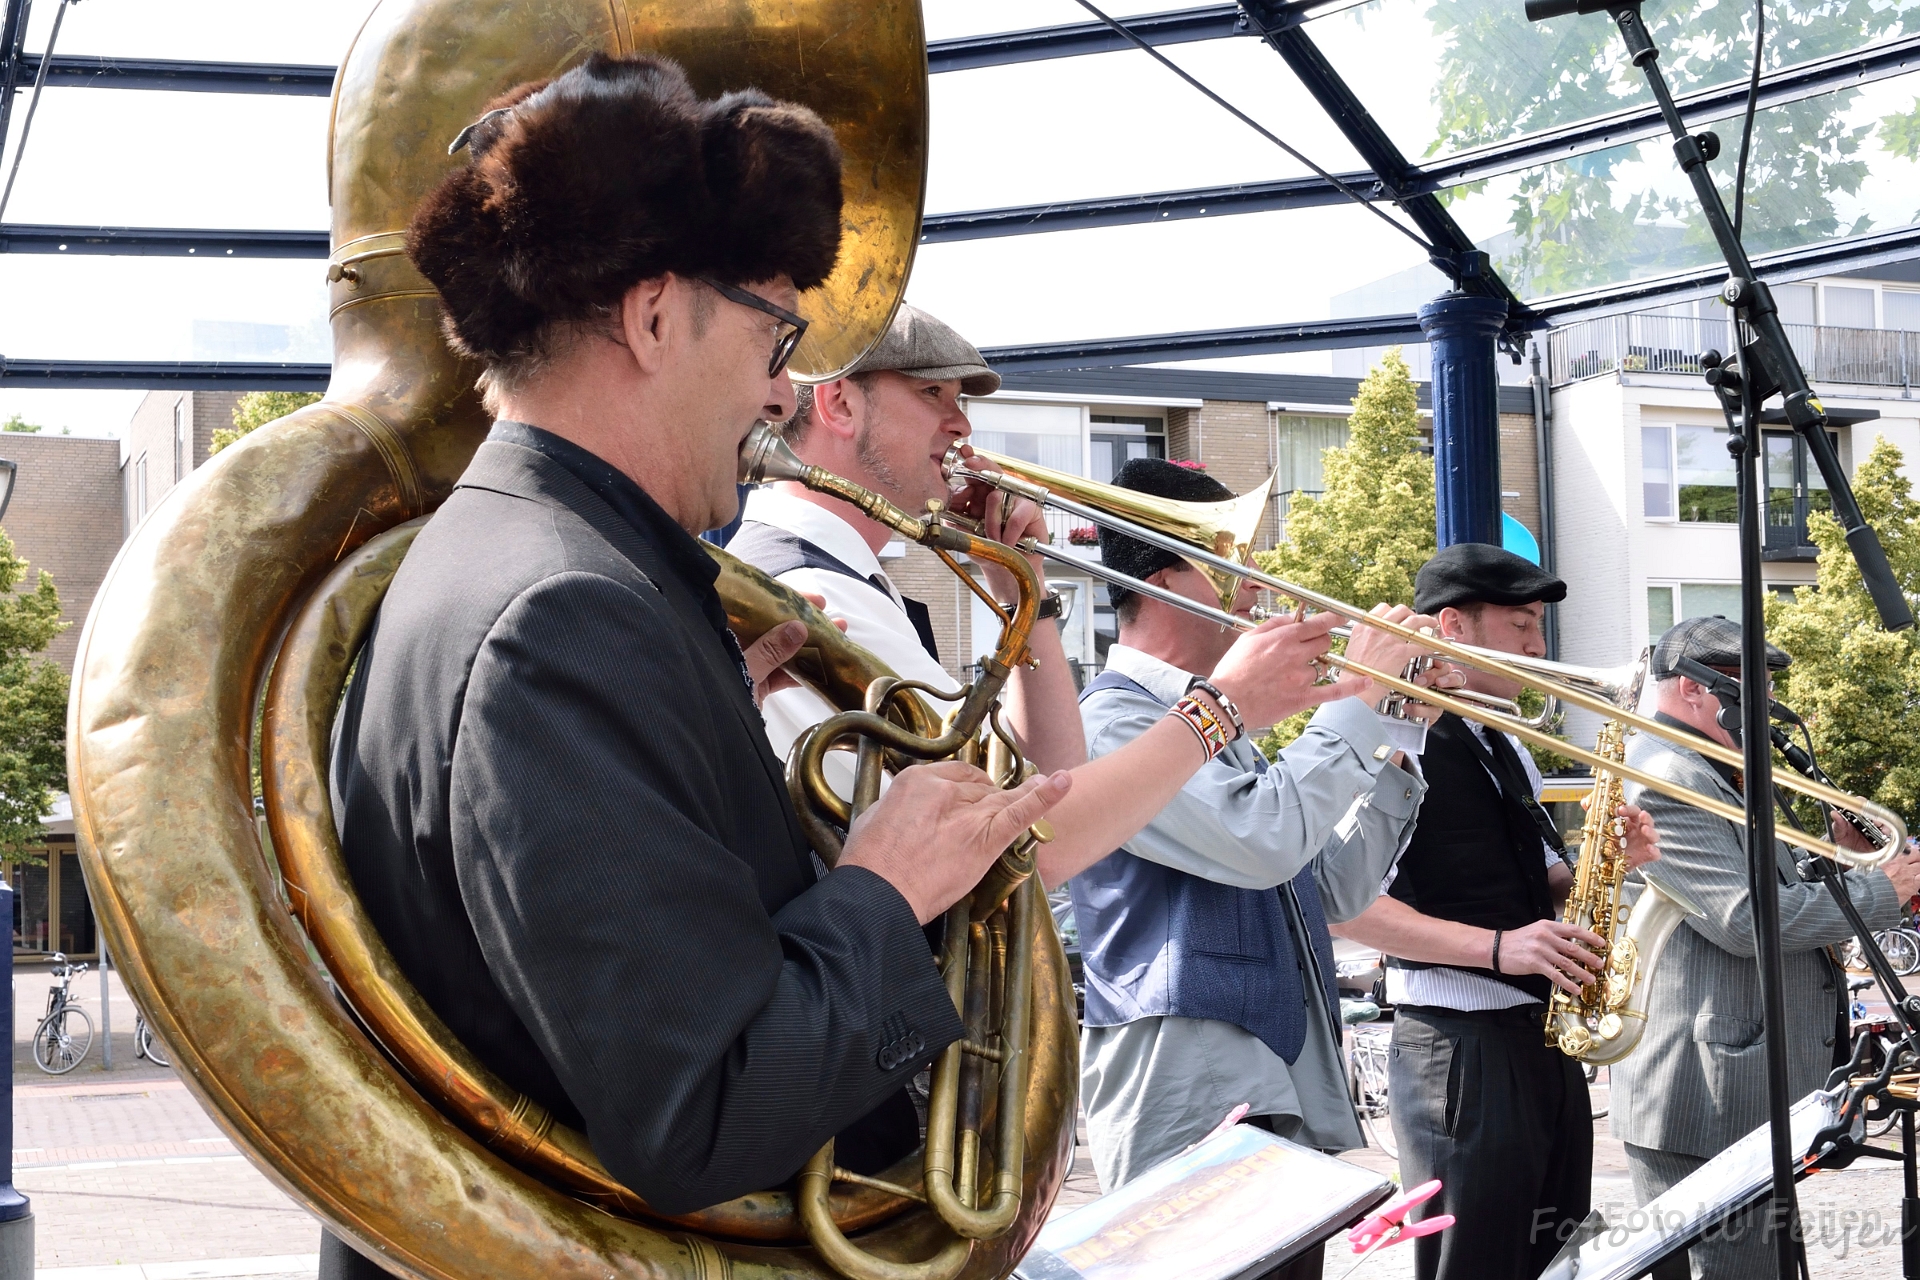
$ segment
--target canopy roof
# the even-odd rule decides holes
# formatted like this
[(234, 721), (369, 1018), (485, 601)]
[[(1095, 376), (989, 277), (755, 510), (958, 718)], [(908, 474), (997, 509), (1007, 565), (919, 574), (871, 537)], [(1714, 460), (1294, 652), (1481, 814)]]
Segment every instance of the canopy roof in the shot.
[[(1461, 287), (1510, 296), (1509, 346), (1542, 327), (1598, 311), (1706, 295), (1724, 275), (1643, 83), (1603, 14), (1528, 24), (1518, 0), (1250, 0), (1171, 11), (1114, 2), (1115, 18), (1340, 182), (1328, 182), (1069, 0), (927, 0), (934, 144), (923, 241), (909, 297), (953, 322), (1011, 370), (1117, 365), (1420, 341), (1414, 306), (1448, 288), (1465, 252), (1485, 250), (1495, 270)], [(332, 66), (371, 5), (307, 0), (264, 6), (244, 0), (91, 0), (68, 11), (0, 236), (10, 305), (0, 309), (0, 381), (10, 386), (318, 386), (326, 377), (324, 136)], [(1765, 275), (1781, 281), (1920, 255), (1920, 0), (1774, 0), (1744, 228)], [(1752, 50), (1752, 6), (1734, 0), (1648, 4), (1663, 69), (1695, 127), (1715, 127), (1726, 146), (1712, 169), (1729, 195)], [(16, 57), (0, 46), (0, 82), (15, 84), (3, 155), (10, 167), (58, 0), (3, 0)], [(1376, 201), (1362, 208), (1339, 185)]]

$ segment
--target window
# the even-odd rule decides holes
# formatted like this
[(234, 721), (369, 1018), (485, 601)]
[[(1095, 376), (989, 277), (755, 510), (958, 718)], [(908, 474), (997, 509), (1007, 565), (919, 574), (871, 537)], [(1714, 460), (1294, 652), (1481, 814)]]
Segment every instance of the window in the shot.
[(1871, 329), (1875, 327), (1875, 291), (1870, 288), (1848, 287), (1828, 285), (1823, 288), (1823, 325), (1830, 327)]
[(1775, 286), (1773, 292), (1779, 317), (1784, 324), (1812, 325), (1816, 323), (1815, 290), (1811, 284), (1789, 284)]
[(173, 482), (177, 483), (184, 478), (187, 468), (185, 401), (176, 401), (173, 410)]
[(1641, 430), (1643, 497), (1643, 513), (1646, 519), (1677, 519), (1682, 522), (1737, 523), (1736, 468), (1726, 450), (1727, 429), (1683, 424), (1674, 426), (1644, 426)]
[(1680, 425), (1674, 428), (1674, 476), (1676, 491), (1675, 512), (1680, 522), (1737, 523), (1736, 468), (1727, 450), (1728, 432), (1726, 428)]
[[(1772, 552), (1809, 548), (1812, 544), (1805, 525), (1810, 512), (1831, 510), (1831, 499), (1824, 480), (1810, 456), (1802, 437), (1792, 432), (1766, 432), (1764, 438), (1766, 457), (1766, 495), (1763, 509), (1765, 549)], [(1811, 552), (1801, 555), (1774, 558), (1811, 559)]]
[(1077, 475), (1082, 474), (1083, 411), (1079, 407), (974, 401), (966, 409), (974, 427), (970, 441), (976, 448)]
[(1649, 644), (1653, 642), (1676, 623), (1690, 618), (1716, 615), (1738, 620), (1741, 615), (1741, 586), (1737, 583), (1673, 583), (1669, 584), (1649, 584), (1647, 591)]
[(1326, 449), (1343, 447), (1349, 439), (1349, 426), (1346, 417), (1274, 414), (1275, 456), (1279, 472), (1277, 491), (1284, 496), (1296, 493), (1319, 494), (1325, 490), (1323, 458)]
[(1109, 483), (1126, 462), (1139, 458), (1164, 459), (1166, 455), (1164, 421), (1157, 418), (1128, 418), (1095, 415), (1091, 417), (1089, 428), (1089, 478), (1101, 483)]
[(1642, 427), (1643, 514), (1646, 518), (1669, 520), (1674, 517), (1672, 483), (1671, 428), (1664, 426)]
[(1884, 327), (1890, 330), (1920, 331), (1920, 291), (1885, 289), (1882, 295), (1884, 314)]
[(136, 461), (134, 476), (134, 506), (136, 522), (144, 518), (148, 511), (147, 455), (143, 453)]

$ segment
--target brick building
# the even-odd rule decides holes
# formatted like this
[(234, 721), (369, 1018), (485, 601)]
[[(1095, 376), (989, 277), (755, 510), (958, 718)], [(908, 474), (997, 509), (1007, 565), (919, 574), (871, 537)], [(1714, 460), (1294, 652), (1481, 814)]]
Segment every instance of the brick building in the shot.
[(232, 413), (242, 393), (205, 391), (150, 391), (134, 413), (120, 447), (127, 532), (177, 484), (209, 458), (214, 430), (233, 427)]
[(8, 434), (0, 437), (0, 456), (18, 465), (13, 493), (1, 524), (14, 543), (16, 554), (28, 561), (28, 574), (18, 589), (31, 590), (41, 570), (50, 573), (61, 596), (62, 620), (70, 624), (51, 644), (47, 656), (71, 673), (82, 622), (124, 537), (120, 481), (120, 444), (112, 440), (71, 436)]

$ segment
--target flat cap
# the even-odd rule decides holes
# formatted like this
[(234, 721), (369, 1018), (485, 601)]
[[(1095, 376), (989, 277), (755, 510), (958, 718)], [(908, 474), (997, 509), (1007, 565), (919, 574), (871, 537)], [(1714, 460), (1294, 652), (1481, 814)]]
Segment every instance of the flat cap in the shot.
[(977, 348), (947, 324), (909, 304), (900, 304), (885, 335), (850, 372), (854, 374), (893, 371), (912, 377), (940, 380), (960, 379), (962, 395), (987, 396), (998, 390), (1003, 379), (985, 363)]
[(1431, 615), (1446, 607), (1474, 603), (1509, 605), (1562, 601), (1567, 593), (1566, 583), (1524, 558), (1491, 544), (1461, 543), (1444, 548), (1423, 565), (1416, 575), (1414, 611)]
[[(1706, 666), (1738, 669), (1741, 662), (1742, 625), (1721, 616), (1688, 618), (1668, 629), (1656, 643), (1653, 650), (1650, 671), (1655, 680), (1672, 679), (1676, 674), (1676, 664), (1683, 656)], [(1784, 670), (1792, 663), (1791, 655), (1770, 643), (1766, 645), (1768, 670), (1775, 671)]]

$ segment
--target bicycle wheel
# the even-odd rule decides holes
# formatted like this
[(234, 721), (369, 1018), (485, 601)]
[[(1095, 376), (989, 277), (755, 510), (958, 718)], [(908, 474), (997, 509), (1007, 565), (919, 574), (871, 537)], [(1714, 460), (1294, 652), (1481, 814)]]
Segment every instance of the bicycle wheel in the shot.
[(89, 1015), (77, 1007), (69, 1005), (43, 1019), (36, 1031), (34, 1039), (34, 1058), (40, 1069), (50, 1074), (63, 1074), (72, 1070), (83, 1060), (91, 1046), (93, 1027)]
[(138, 1020), (136, 1031), (136, 1053), (159, 1066), (168, 1067), (172, 1064), (162, 1045), (155, 1037), (150, 1026), (143, 1017)]
[(1920, 934), (1909, 928), (1897, 928), (1882, 934), (1883, 948), (1896, 974), (1903, 976), (1909, 976), (1920, 971)]

